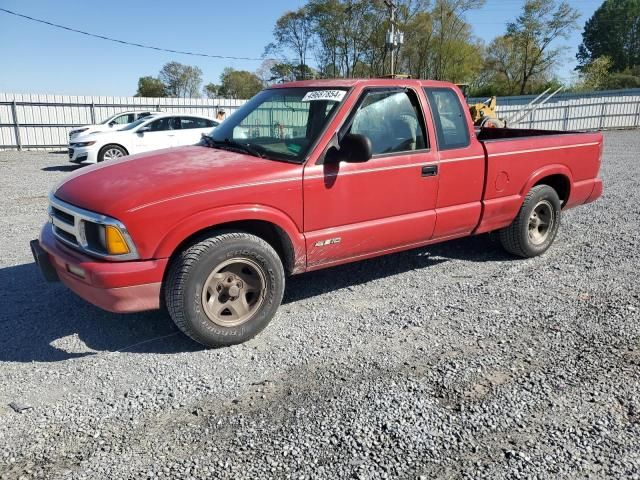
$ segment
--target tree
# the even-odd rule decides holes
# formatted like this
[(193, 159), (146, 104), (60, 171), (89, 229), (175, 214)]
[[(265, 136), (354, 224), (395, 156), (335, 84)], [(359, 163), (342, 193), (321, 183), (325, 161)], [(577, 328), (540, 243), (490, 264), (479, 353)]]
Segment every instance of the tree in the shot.
[(226, 98), (239, 99), (249, 99), (262, 90), (263, 86), (261, 81), (256, 74), (246, 71), (240, 71), (229, 68), (225, 68), (220, 76), (221, 86), (219, 91), (220, 95)]
[(534, 89), (534, 84), (550, 80), (554, 69), (564, 49), (553, 46), (553, 42), (560, 38), (567, 38), (571, 31), (577, 28), (578, 11), (571, 7), (565, 1), (549, 0), (526, 0), (521, 14), (516, 20), (508, 25), (506, 35), (499, 37), (492, 42), (488, 50), (488, 64), (495, 67), (493, 73), (497, 80), (509, 86), (510, 93), (524, 94)]
[(602, 56), (608, 56), (612, 62), (611, 68), (615, 72), (620, 72), (628, 68), (640, 65), (640, 0), (606, 0), (586, 23), (583, 33), (583, 41), (579, 48), (577, 58), (580, 64), (578, 70), (583, 68)]
[(138, 88), (135, 97), (165, 97), (166, 93), (164, 84), (159, 79), (149, 76), (139, 77), (138, 84)]
[(200, 92), (202, 81), (202, 72), (200, 68), (183, 64), (174, 61), (168, 63), (163, 66), (159, 74), (159, 79), (164, 83), (167, 94), (171, 97), (196, 98), (200, 96)]
[(288, 63), (276, 63), (270, 68), (270, 72), (269, 83), (283, 83), (287, 81), (291, 81), (295, 79), (293, 72), (294, 69), (292, 65)]
[(613, 62), (611, 58), (606, 56), (602, 56), (594, 60), (583, 68), (581, 72), (581, 80), (577, 89), (586, 91), (597, 90), (607, 89), (610, 72)]
[(214, 98), (218, 98), (220, 95), (221, 86), (213, 83), (207, 83), (203, 88), (203, 92), (207, 98), (213, 99)]
[(310, 49), (313, 35), (311, 19), (308, 8), (303, 7), (295, 11), (287, 12), (278, 19), (275, 26), (273, 34), (275, 39), (275, 49), (290, 49), (296, 56), (298, 65), (306, 65), (307, 53)]

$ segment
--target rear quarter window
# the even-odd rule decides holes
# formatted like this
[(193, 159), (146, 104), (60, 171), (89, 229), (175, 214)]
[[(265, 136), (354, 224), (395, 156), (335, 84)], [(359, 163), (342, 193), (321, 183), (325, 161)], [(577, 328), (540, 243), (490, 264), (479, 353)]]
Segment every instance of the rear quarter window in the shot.
[(457, 95), (452, 89), (446, 88), (424, 88), (431, 108), (436, 129), (439, 150), (462, 148), (466, 147), (470, 145), (470, 138), (465, 113)]

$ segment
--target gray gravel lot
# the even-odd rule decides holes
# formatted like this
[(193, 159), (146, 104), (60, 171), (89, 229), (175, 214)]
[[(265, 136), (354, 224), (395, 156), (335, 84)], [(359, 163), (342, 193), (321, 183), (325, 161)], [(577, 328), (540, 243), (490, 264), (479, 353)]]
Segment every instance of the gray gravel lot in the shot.
[[(640, 478), (640, 131), (608, 132), (602, 173), (607, 191), (599, 202), (567, 212), (555, 244), (545, 256), (529, 260), (512, 259), (488, 236), (466, 239), (296, 277), (289, 280), (285, 302), (273, 322), (259, 337), (243, 345), (217, 350), (204, 350), (177, 332), (170, 320), (160, 313), (118, 315), (101, 312), (58, 285), (45, 284), (31, 258), (27, 241), (35, 238), (45, 217), (47, 191), (72, 170), (63, 154), (0, 152), (0, 227), (3, 233), (0, 256), (0, 478), (9, 478), (416, 478)], [(31, 407), (18, 413), (8, 404)]]

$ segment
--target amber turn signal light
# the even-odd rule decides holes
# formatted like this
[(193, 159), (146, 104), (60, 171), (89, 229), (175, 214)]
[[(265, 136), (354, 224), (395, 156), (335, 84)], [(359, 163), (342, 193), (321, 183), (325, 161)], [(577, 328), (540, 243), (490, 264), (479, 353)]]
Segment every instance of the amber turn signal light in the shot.
[(108, 254), (113, 255), (119, 255), (126, 254), (130, 253), (130, 249), (121, 232), (117, 227), (108, 224), (105, 228), (105, 241), (106, 247)]

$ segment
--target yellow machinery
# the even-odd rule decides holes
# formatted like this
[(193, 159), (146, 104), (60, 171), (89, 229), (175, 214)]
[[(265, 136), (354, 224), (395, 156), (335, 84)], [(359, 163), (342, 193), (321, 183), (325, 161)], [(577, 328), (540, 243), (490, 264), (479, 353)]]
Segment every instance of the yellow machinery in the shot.
[[(505, 122), (498, 118), (496, 110), (497, 102), (496, 96), (492, 96), (483, 103), (468, 104), (472, 120), (475, 126), (484, 127), (495, 127), (500, 128), (505, 126)], [(456, 84), (463, 93), (468, 103), (468, 84)]]

